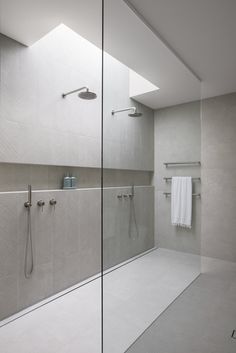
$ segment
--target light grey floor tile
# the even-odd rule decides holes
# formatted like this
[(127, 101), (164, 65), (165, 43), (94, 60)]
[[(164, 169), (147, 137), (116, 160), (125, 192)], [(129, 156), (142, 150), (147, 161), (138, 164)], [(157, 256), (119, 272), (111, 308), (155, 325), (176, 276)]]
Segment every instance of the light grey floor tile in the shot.
[(236, 293), (236, 263), (209, 258), (203, 258), (202, 263), (203, 273), (196, 280), (150, 327), (127, 351), (127, 353), (144, 353), (142, 352), (154, 353), (158, 352), (165, 353), (236, 353), (236, 340), (231, 338), (232, 331), (236, 328), (236, 309), (235, 305)]
[[(156, 317), (162, 313), (166, 308), (196, 277), (199, 273), (199, 256), (180, 253), (163, 249), (157, 249), (111, 272), (104, 276), (104, 353), (123, 353)], [(29, 353), (99, 353), (101, 345), (101, 280), (97, 279), (58, 299), (35, 310), (0, 329), (0, 351), (6, 353), (24, 352)]]

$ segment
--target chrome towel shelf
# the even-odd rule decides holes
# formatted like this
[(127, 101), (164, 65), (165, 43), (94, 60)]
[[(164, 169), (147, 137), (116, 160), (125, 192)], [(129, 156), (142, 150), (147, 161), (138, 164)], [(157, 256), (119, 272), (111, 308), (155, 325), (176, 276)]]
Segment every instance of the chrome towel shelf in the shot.
[(201, 162), (199, 161), (193, 161), (189, 162), (167, 162), (163, 163), (166, 167), (171, 166), (176, 166), (180, 165), (185, 166), (200, 166), (201, 164)]
[[(171, 196), (171, 192), (163, 192), (163, 195), (167, 196), (165, 197)], [(195, 197), (201, 197), (201, 194), (199, 193), (193, 193), (192, 196)]]
[[(199, 177), (193, 177), (192, 179), (193, 181), (197, 181), (200, 182), (201, 180), (201, 178)], [(164, 177), (163, 180), (165, 180), (167, 182), (172, 180), (172, 177)]]

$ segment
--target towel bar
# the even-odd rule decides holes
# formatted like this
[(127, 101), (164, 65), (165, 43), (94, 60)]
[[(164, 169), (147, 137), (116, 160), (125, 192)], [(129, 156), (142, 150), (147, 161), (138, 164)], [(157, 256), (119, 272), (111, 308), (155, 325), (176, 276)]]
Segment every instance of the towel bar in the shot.
[(201, 162), (199, 161), (193, 161), (189, 162), (168, 162), (162, 163), (167, 167), (170, 165), (174, 166), (177, 165), (186, 165), (184, 166), (193, 165), (201, 165)]
[[(194, 197), (201, 197), (201, 194), (199, 193), (195, 193), (191, 195)], [(167, 197), (171, 195), (171, 192), (163, 192), (163, 196), (164, 195)]]
[[(172, 177), (163, 177), (163, 179), (167, 182), (172, 180)], [(200, 177), (195, 177), (197, 178), (192, 178), (193, 181), (199, 181), (200, 183), (201, 179)]]

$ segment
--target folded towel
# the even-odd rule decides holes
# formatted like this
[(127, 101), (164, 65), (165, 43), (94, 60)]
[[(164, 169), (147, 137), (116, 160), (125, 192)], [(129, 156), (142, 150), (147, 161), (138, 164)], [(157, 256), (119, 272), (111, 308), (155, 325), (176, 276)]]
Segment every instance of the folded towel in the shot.
[(192, 218), (192, 177), (172, 177), (171, 203), (171, 221), (172, 225), (184, 227), (191, 228)]

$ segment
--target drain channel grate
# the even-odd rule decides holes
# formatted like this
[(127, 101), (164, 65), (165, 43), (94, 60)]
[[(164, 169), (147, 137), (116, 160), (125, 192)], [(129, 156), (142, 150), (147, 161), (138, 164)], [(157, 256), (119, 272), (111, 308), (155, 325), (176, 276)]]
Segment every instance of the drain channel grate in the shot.
[(232, 338), (236, 340), (236, 330), (233, 330), (231, 335), (231, 339)]

